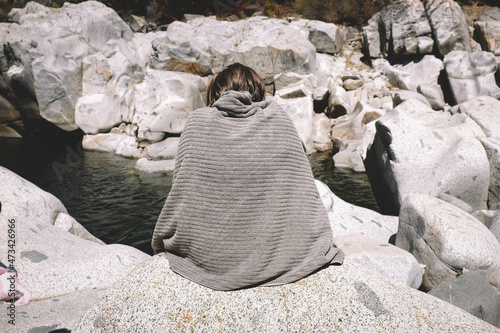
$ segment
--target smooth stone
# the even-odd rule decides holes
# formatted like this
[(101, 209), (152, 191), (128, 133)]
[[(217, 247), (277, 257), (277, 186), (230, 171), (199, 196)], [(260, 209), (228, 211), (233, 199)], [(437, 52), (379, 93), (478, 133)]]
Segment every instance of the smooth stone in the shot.
[(412, 253), (419, 262), (426, 265), (422, 285), (425, 289), (430, 290), (435, 286), (446, 281), (452, 280), (465, 270), (476, 270), (484, 277), (500, 292), (500, 244), (488, 228), (470, 214), (453, 205), (428, 195), (420, 194), (413, 194), (407, 196), (402, 205), (399, 220), (399, 226), (396, 238), (396, 246)]
[(470, 271), (460, 275), (456, 279), (442, 283), (434, 287), (428, 294), (450, 303), (483, 320), (495, 326), (500, 328), (500, 297), (495, 290), (482, 275), (474, 271)]
[[(33, 300), (38, 300), (50, 298), (85, 290), (108, 288), (118, 280), (126, 276), (136, 265), (150, 257), (150, 256), (130, 246), (118, 244), (102, 245), (83, 239), (49, 223), (32, 217), (22, 217), (14, 215), (8, 215), (16, 220), (16, 257), (15, 266), (19, 273), (20, 280), (27, 289), (31, 291)], [(7, 223), (0, 225), (0, 240), (3, 244), (7, 244)], [(6, 255), (0, 253), (0, 261), (7, 262)]]
[(478, 96), (457, 105), (457, 112), (468, 115), (470, 117), (479, 125), (486, 135), (488, 137), (500, 138), (500, 121), (500, 101), (497, 99), (490, 96)]
[(292, 21), (290, 25), (295, 25), (305, 29), (309, 32), (308, 39), (315, 47), (317, 52), (332, 54), (338, 54), (342, 49), (344, 41), (343, 35), (341, 29), (334, 24), (316, 20), (302, 20)]
[(315, 180), (319, 193), (329, 217), (330, 223), (334, 237), (342, 235), (365, 235), (387, 243), (397, 233), (398, 225), (398, 217), (390, 216), (386, 216), (374, 211), (363, 207), (359, 207), (348, 203), (338, 197), (329, 189), (327, 185), (318, 180)]
[(2, 206), (2, 216), (9, 218), (16, 216), (36, 218), (52, 225), (60, 213), (67, 213), (66, 209), (60, 200), (50, 193), (45, 191), (6, 168), (0, 166), (0, 182), (2, 185), (2, 196), (1, 200)]
[(485, 51), (492, 52), (496, 56), (500, 56), (500, 46), (498, 42), (500, 38), (500, 21), (488, 21), (484, 22), (474, 22), (474, 33), (478, 38), (482, 48)]
[(423, 265), (419, 264), (413, 255), (391, 244), (363, 235), (343, 235), (334, 237), (334, 244), (344, 252), (346, 256), (367, 268), (384, 276), (394, 282), (418, 289), (422, 283)]
[(142, 150), (138, 147), (136, 142), (136, 138), (125, 133), (115, 132), (108, 133), (100, 133), (92, 135), (90, 134), (84, 135), (82, 141), (82, 145), (83, 149), (87, 150), (111, 152), (116, 152), (121, 153), (126, 156), (134, 157), (138, 158), (142, 156)]
[(497, 239), (500, 243), (500, 210), (499, 208), (488, 221), (486, 225), (493, 234)]
[(5, 124), (0, 124), (0, 137), (17, 138), (22, 138), (22, 137), (16, 130), (9, 126)]
[(400, 206), (406, 196), (413, 193), (420, 193), (438, 196), (442, 193), (453, 196), (468, 204), (474, 210), (486, 209), (490, 179), (490, 167), (486, 152), (478, 138), (484, 137), (484, 131), (468, 116), (459, 114), (451, 115), (446, 112), (437, 112), (416, 100), (411, 99), (399, 105), (376, 122), (376, 133), (371, 143), (367, 145), (364, 163), (378, 204), (383, 214), (398, 215)]
[(311, 139), (312, 143), (312, 147), (317, 151), (326, 151), (332, 149), (332, 143), (330, 133), (330, 123), (328, 117), (323, 113), (320, 114), (316, 113), (313, 118), (312, 131), (312, 135)]
[(144, 149), (144, 157), (152, 159), (161, 160), (175, 159), (177, 155), (177, 151), (180, 138), (178, 137), (171, 137), (159, 142), (157, 142), (147, 146)]
[(273, 100), (279, 103), (289, 115), (293, 122), (307, 154), (313, 153), (315, 150), (313, 147), (313, 124), (315, 115), (314, 108), (314, 103), (312, 98), (312, 94), (308, 95), (309, 96), (290, 98), (283, 98), (278, 95), (274, 96)]
[(352, 170), (355, 172), (366, 172), (363, 162), (361, 155), (361, 151), (359, 149), (362, 143), (362, 140), (343, 140), (333, 139), (333, 144), (339, 151), (333, 155), (333, 159), (335, 168), (343, 168)]
[(201, 91), (206, 88), (204, 80), (198, 76), (186, 73), (147, 69), (143, 81), (135, 86), (134, 109), (133, 123), (137, 125), (139, 130), (138, 137), (139, 141), (147, 138), (140, 134), (147, 131), (180, 134), (184, 127), (188, 117), (191, 111), (205, 106)]
[(171, 159), (172, 160), (150, 160), (147, 158), (140, 158), (135, 165), (135, 170), (142, 175), (166, 174), (174, 171), (175, 165), (175, 160)]
[(70, 233), (83, 239), (91, 241), (101, 245), (106, 245), (103, 241), (93, 235), (75, 219), (68, 214), (64, 213), (59, 213), (54, 223), (54, 227), (55, 226)]
[(496, 83), (495, 74), (499, 68), (493, 53), (482, 51), (467, 52), (465, 51), (453, 51), (444, 56), (444, 66), (449, 81), (452, 94), (457, 104), (467, 101), (475, 97), (483, 95), (490, 96), (496, 98), (500, 98), (500, 88)]
[(493, 210), (500, 209), (500, 137), (492, 137), (488, 138), (480, 138), (481, 143), (482, 143), (488, 157), (490, 166), (490, 180), (488, 194), (488, 208)]
[(420, 93), (406, 90), (399, 90), (397, 91), (393, 91), (390, 93), (392, 97), (393, 101), (393, 106), (395, 107), (400, 104), (401, 104), (406, 101), (411, 99), (415, 99), (429, 107), (431, 107), (431, 105), (427, 99), (421, 94)]
[(133, 115), (133, 104), (136, 84), (144, 80), (144, 70), (141, 66), (141, 61), (125, 39), (109, 41), (102, 50), (86, 57), (83, 60), (82, 94), (75, 106), (75, 122), (86, 134), (94, 134), (107, 131), (123, 122), (131, 123)]
[(434, 56), (430, 55), (425, 55), (423, 58), (403, 64), (399, 64), (391, 65), (386, 59), (378, 59), (373, 62), (374, 68), (387, 76), (391, 85), (404, 90), (417, 91), (419, 86), (425, 85), (429, 85), (433, 86), (438, 85), (438, 79), (441, 71), (444, 67), (442, 61)]

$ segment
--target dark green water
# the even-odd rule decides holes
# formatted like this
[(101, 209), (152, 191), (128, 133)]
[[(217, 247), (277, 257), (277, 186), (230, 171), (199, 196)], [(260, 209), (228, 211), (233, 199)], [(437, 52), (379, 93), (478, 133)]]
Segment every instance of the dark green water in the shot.
[[(155, 223), (171, 187), (171, 174), (155, 177), (141, 177), (134, 172), (135, 159), (128, 159), (110, 153), (82, 151), (77, 142), (71, 145), (62, 144), (57, 141), (41, 143), (27, 143), (22, 140), (0, 138), (0, 165), (6, 167), (59, 198), (67, 208), (68, 212), (93, 234), (107, 243), (119, 243), (131, 245), (151, 255), (150, 242)], [(334, 168), (330, 152), (311, 154), (309, 158), (315, 178), (325, 182), (335, 194), (345, 200), (356, 205), (378, 210), (366, 173), (345, 173)]]

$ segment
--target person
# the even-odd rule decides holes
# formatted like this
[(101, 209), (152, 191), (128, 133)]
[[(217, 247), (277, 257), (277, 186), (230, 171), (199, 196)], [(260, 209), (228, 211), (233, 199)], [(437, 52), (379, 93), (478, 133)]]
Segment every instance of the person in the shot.
[(213, 78), (207, 89), (207, 106), (192, 112), (181, 135), (177, 154), (172, 187), (157, 221), (151, 242), (155, 254), (164, 252), (173, 271), (184, 277), (204, 286), (217, 290), (232, 290), (257, 286), (272, 286), (294, 282), (328, 265), (342, 263), (344, 255), (342, 251), (332, 245), (332, 233), (327, 214), (317, 190), (310, 166), (294, 124), (284, 109), (278, 103), (267, 101), (264, 82), (253, 69), (237, 63), (227, 67)]

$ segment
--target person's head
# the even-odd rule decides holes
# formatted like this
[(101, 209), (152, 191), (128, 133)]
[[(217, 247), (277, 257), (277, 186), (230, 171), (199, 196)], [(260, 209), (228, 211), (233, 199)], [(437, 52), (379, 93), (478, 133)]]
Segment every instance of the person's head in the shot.
[(208, 87), (207, 92), (207, 105), (212, 106), (214, 102), (218, 100), (220, 96), (223, 92), (231, 90), (238, 91), (246, 91), (250, 92), (253, 102), (259, 102), (265, 100), (265, 84), (261, 77), (252, 69), (239, 63), (235, 63), (228, 66), (214, 77)]

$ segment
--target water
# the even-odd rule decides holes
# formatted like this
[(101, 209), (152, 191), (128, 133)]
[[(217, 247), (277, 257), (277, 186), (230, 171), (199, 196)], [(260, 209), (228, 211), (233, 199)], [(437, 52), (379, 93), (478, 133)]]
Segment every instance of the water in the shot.
[[(75, 137), (71, 145), (62, 144), (60, 139), (42, 143), (26, 142), (22, 140), (0, 138), (0, 165), (5, 166), (45, 190), (53, 194), (62, 201), (69, 213), (94, 235), (107, 243), (119, 243), (133, 246), (147, 253), (152, 254), (150, 243), (155, 223), (171, 187), (172, 173), (156, 177), (142, 177), (135, 173), (134, 168), (136, 160), (124, 158), (111, 153), (87, 151), (82, 151), (78, 143), (80, 139)], [(330, 152), (313, 154), (308, 157), (315, 177), (328, 185), (336, 195), (351, 203), (378, 211), (366, 174), (350, 173), (334, 168)]]

